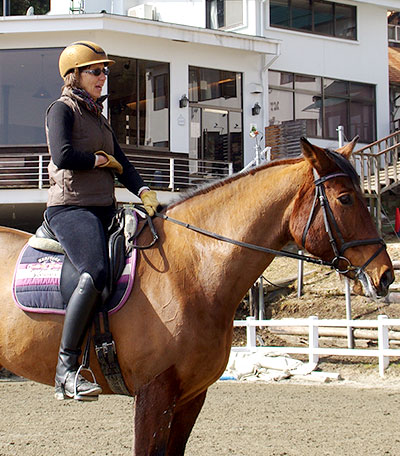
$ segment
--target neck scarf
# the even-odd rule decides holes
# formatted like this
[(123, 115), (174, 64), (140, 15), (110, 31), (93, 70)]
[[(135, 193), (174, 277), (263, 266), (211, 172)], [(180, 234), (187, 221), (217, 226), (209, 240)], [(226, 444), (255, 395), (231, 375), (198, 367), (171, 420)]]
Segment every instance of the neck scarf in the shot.
[(93, 113), (99, 118), (101, 114), (103, 109), (103, 103), (107, 96), (107, 95), (100, 97), (95, 101), (88, 93), (88, 92), (83, 89), (79, 88), (75, 88), (71, 89), (66, 87), (63, 91), (63, 95), (66, 95), (77, 100), (86, 107), (89, 111)]

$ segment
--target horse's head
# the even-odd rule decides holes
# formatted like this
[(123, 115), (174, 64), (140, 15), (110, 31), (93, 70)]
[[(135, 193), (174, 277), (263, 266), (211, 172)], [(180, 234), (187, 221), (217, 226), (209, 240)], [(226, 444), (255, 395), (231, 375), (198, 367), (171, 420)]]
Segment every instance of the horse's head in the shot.
[(301, 138), (301, 144), (307, 167), (306, 180), (300, 189), (296, 198), (290, 220), (290, 230), (295, 242), (313, 255), (332, 263), (339, 272), (356, 280), (355, 291), (371, 297), (381, 297), (387, 294), (389, 286), (394, 280), (393, 267), (384, 244), (377, 231), (360, 190), (358, 176), (348, 159), (352, 152), (358, 138), (336, 152), (320, 148), (309, 143), (305, 138)]

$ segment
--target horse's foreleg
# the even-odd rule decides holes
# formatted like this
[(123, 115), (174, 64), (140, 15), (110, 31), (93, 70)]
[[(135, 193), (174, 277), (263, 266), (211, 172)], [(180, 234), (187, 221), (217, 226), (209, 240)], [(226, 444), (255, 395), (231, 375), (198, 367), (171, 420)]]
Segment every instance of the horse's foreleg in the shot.
[(175, 367), (173, 366), (160, 374), (150, 382), (139, 389), (135, 398), (133, 456), (164, 456), (166, 452), (168, 440), (170, 433), (172, 420), (175, 408), (176, 402), (179, 396), (179, 382)]
[(179, 456), (184, 455), (186, 444), (192, 429), (203, 405), (206, 397), (206, 390), (190, 401), (183, 406), (176, 410), (173, 417), (166, 455), (169, 456)]

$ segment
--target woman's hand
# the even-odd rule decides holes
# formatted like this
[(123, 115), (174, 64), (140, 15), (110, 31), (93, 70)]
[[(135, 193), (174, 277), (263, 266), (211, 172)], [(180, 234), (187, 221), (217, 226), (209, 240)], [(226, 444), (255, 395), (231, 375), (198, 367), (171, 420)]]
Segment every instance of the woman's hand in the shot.
[(144, 190), (139, 195), (143, 203), (145, 209), (151, 218), (154, 215), (157, 209), (160, 204), (158, 200), (157, 199), (157, 195), (155, 191), (149, 190)]
[(95, 157), (95, 167), (102, 167), (100, 166), (106, 164), (108, 160), (107, 159), (105, 156), (100, 154), (96, 154)]
[[(95, 167), (108, 167), (112, 169), (118, 173), (118, 174), (122, 174), (123, 172), (123, 168), (121, 164), (116, 160), (114, 156), (110, 155), (105, 152), (101, 150), (96, 152), (95, 151), (96, 158)], [(97, 156), (98, 157), (98, 159), (101, 162), (97, 162)]]

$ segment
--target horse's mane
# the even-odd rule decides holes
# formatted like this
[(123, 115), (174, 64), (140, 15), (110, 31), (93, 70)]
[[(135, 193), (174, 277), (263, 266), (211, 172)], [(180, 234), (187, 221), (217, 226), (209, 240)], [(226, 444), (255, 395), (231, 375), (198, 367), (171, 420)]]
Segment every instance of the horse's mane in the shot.
[(172, 208), (181, 203), (196, 196), (206, 194), (212, 191), (225, 185), (235, 181), (247, 175), (255, 174), (257, 172), (267, 168), (271, 168), (277, 166), (288, 165), (300, 162), (304, 159), (301, 157), (297, 158), (277, 160), (275, 161), (260, 165), (245, 171), (240, 171), (227, 177), (221, 179), (216, 181), (206, 183), (197, 187), (193, 189), (190, 189), (179, 195), (178, 199), (176, 200), (168, 206), (168, 209)]
[(350, 178), (353, 184), (358, 189), (360, 185), (360, 179), (358, 173), (348, 159), (339, 153), (331, 149), (325, 149), (325, 151), (328, 156), (340, 169), (344, 173)]
[[(254, 174), (262, 170), (273, 167), (293, 164), (298, 163), (305, 159), (302, 157), (297, 157), (295, 158), (278, 160), (266, 163), (252, 168), (246, 171), (241, 171), (222, 179), (215, 181), (206, 183), (193, 189), (190, 189), (179, 195), (178, 199), (173, 202), (166, 208), (170, 209), (194, 197), (206, 194), (214, 190), (248, 175)], [(336, 151), (329, 149), (324, 149), (329, 158), (348, 176), (357, 189), (360, 184), (359, 177), (356, 171), (348, 159)]]

